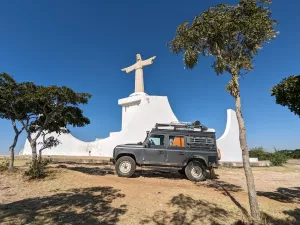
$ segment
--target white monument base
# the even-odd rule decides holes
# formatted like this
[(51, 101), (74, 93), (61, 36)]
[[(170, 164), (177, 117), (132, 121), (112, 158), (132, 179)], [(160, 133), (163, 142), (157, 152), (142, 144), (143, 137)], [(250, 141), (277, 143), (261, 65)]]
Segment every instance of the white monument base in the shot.
[[(240, 147), (239, 134), (239, 128), (235, 110), (229, 109), (227, 111), (227, 122), (226, 126), (225, 131), (221, 137), (217, 140), (217, 145), (220, 150), (221, 154), (221, 162), (241, 162), (242, 160), (242, 151)], [(258, 162), (258, 158), (250, 158), (250, 162)]]
[[(167, 96), (150, 96), (145, 93), (141, 92), (132, 94), (128, 97), (119, 100), (118, 103), (122, 108), (122, 128), (120, 132), (111, 132), (109, 137), (102, 139), (97, 139), (93, 142), (84, 142), (75, 138), (70, 134), (63, 134), (58, 137), (61, 143), (57, 147), (43, 150), (43, 155), (57, 155), (80, 156), (103, 156), (112, 157), (114, 147), (119, 144), (143, 142), (146, 136), (146, 131), (150, 131), (156, 123), (165, 123), (176, 122), (178, 121), (169, 104)], [(242, 162), (242, 153), (239, 140), (239, 129), (235, 111), (228, 109), (227, 112), (227, 125), (224, 133), (217, 141), (217, 145), (221, 152), (221, 161), (226, 162)], [(31, 155), (31, 147), (27, 139), (23, 150), (21, 151), (23, 155)], [(50, 135), (57, 137), (56, 133)], [(251, 161), (257, 161), (257, 159), (251, 159)], [(38, 151), (41, 146), (37, 146)]]
[[(122, 128), (120, 132), (111, 132), (109, 137), (91, 142), (84, 142), (77, 139), (70, 134), (63, 134), (59, 136), (61, 144), (54, 148), (42, 150), (44, 155), (59, 155), (82, 156), (105, 156), (112, 157), (114, 147), (119, 144), (143, 142), (146, 136), (146, 131), (150, 131), (156, 123), (165, 123), (176, 122), (178, 121), (171, 108), (168, 101), (168, 98), (164, 96), (150, 96), (144, 93), (133, 93), (130, 97), (121, 99), (117, 103), (122, 106)], [(27, 155), (31, 155), (31, 147), (27, 139), (22, 154)], [(36, 146), (38, 151), (40, 146)], [(54, 136), (58, 137), (55, 133)], [(38, 140), (39, 143), (42, 140)]]

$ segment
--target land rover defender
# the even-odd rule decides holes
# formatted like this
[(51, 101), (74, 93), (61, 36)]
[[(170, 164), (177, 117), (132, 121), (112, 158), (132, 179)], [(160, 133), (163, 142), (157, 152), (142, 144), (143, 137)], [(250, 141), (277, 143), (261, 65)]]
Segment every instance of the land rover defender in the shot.
[(213, 129), (209, 129), (202, 125), (197, 121), (191, 123), (182, 123), (156, 124), (155, 126), (147, 135), (144, 141), (137, 144), (131, 144), (119, 145), (115, 147), (111, 161), (114, 163), (117, 175), (120, 177), (131, 177), (134, 173), (137, 166), (174, 167), (179, 168), (178, 173), (185, 174), (188, 179), (192, 181), (202, 181), (206, 179), (206, 170), (218, 166), (218, 160), (219, 156), (216, 141), (215, 131)]

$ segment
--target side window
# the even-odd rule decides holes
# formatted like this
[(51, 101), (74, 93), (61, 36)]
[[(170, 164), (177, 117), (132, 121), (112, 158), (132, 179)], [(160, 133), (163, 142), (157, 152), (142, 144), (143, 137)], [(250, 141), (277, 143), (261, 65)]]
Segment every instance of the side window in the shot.
[(207, 137), (199, 137), (191, 136), (187, 138), (187, 146), (191, 148), (204, 147), (213, 147), (215, 145), (214, 140), (213, 138)]
[(148, 141), (148, 143), (152, 146), (163, 146), (164, 144), (164, 135), (151, 135), (151, 136)]
[(169, 136), (169, 146), (172, 147), (183, 147), (181, 148), (185, 147), (185, 141), (183, 136)]

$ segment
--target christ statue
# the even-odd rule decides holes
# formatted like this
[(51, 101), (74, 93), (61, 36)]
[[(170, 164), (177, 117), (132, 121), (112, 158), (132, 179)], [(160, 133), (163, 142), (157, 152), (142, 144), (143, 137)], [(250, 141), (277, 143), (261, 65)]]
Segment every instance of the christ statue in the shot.
[(157, 56), (154, 56), (148, 59), (143, 61), (140, 54), (137, 54), (136, 57), (137, 62), (133, 65), (130, 66), (126, 68), (123, 68), (122, 71), (124, 71), (127, 73), (129, 73), (135, 70), (135, 93), (142, 92), (144, 92), (144, 88), (143, 73), (143, 67), (150, 65), (151, 65), (156, 57)]

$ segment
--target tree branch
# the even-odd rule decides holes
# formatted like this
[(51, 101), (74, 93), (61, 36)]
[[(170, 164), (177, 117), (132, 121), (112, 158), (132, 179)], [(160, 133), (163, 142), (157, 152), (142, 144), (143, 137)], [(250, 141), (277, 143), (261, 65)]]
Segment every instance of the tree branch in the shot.
[(16, 123), (14, 119), (11, 120), (13, 127), (13, 128), (16, 134), (20, 133), (19, 132), (19, 130), (17, 128)]
[(26, 126), (23, 121), (20, 117), (20, 116), (17, 112), (14, 106), (12, 104), (11, 107), (13, 110), (17, 118), (25, 129), (29, 137), (30, 133), (30, 132), (28, 128), (28, 122), (29, 122), (27, 117), (27, 121)]

